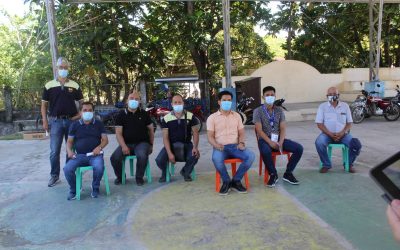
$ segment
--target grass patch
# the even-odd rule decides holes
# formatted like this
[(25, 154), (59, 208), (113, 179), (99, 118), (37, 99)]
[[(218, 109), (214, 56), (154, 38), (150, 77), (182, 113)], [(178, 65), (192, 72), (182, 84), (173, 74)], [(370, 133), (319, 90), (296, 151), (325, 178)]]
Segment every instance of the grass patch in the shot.
[(16, 133), (12, 134), (3, 136), (0, 136), (0, 140), (16, 140), (23, 139), (23, 134), (21, 133)]

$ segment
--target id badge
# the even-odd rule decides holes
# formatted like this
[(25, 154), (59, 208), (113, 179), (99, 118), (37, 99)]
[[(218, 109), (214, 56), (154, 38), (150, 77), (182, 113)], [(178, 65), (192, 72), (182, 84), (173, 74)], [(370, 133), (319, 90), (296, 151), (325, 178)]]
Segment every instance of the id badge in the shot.
[(274, 142), (278, 142), (279, 135), (274, 133), (271, 133), (271, 140)]

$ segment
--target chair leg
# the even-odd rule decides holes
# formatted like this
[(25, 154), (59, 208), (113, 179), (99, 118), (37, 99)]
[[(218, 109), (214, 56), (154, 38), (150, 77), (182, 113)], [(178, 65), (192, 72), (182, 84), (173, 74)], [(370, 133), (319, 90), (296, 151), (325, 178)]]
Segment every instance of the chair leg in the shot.
[(110, 191), (108, 177), (106, 169), (106, 166), (104, 166), (104, 171), (103, 176), (106, 190), (106, 194), (109, 195), (110, 195)]
[(332, 160), (332, 148), (329, 144), (328, 147), (328, 156), (330, 160), (331, 162)]
[(166, 181), (167, 183), (170, 182), (171, 174), (170, 175), (171, 169), (170, 170), (171, 166), (169, 165), (173, 164), (169, 162), (167, 163), (166, 174)]
[(233, 177), (236, 173), (236, 163), (231, 163), (232, 175), (232, 179)]
[(245, 178), (245, 185), (248, 192), (250, 189), (250, 185), (247, 171), (244, 176)]
[(147, 164), (145, 172), (146, 172), (147, 182), (150, 183), (152, 182), (152, 179), (150, 165), (148, 160)]
[(130, 164), (130, 176), (133, 177), (134, 175), (134, 159), (131, 159), (129, 160)]
[(121, 171), (122, 175), (122, 185), (125, 185), (126, 181), (125, 168), (125, 159), (123, 159), (122, 163), (122, 167)]
[(196, 180), (197, 178), (195, 169), (193, 168), (191, 175), (192, 180)]
[(343, 156), (345, 167), (345, 169), (348, 173), (350, 169), (349, 158), (349, 148), (345, 146), (343, 150)]
[(220, 175), (217, 169), (216, 172), (216, 177), (215, 184), (216, 192), (219, 192), (220, 190)]
[(77, 168), (75, 172), (76, 178), (76, 199), (79, 200), (80, 200), (81, 189), (82, 181), (82, 174), (80, 170), (80, 168)]

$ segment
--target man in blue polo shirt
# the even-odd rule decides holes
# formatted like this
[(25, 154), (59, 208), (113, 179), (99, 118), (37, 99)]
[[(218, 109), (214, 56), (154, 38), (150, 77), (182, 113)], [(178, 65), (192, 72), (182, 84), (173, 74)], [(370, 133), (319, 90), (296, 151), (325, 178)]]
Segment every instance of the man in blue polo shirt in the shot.
[[(199, 137), (199, 125), (198, 121), (191, 112), (186, 111), (183, 109), (184, 103), (183, 98), (180, 94), (175, 94), (172, 99), (172, 104), (173, 110), (162, 119), (163, 137), (164, 148), (160, 152), (155, 160), (158, 166), (162, 171), (162, 175), (158, 182), (166, 182), (166, 173), (168, 161), (175, 164), (176, 162), (175, 156), (173, 150), (173, 144), (177, 142), (183, 143), (185, 148), (185, 165), (180, 172), (185, 181), (192, 181), (191, 177), (191, 173), (200, 156), (200, 153), (198, 149)], [(193, 143), (191, 142), (193, 133)]]
[(70, 127), (67, 143), (67, 152), (69, 160), (64, 168), (64, 173), (70, 187), (70, 191), (67, 199), (71, 200), (75, 199), (76, 189), (76, 180), (75, 171), (78, 167), (89, 165), (93, 167), (93, 172), (92, 191), (91, 196), (94, 198), (98, 198), (100, 182), (102, 178), (104, 170), (103, 148), (108, 144), (108, 140), (103, 123), (100, 121), (93, 118), (94, 105), (90, 102), (85, 102), (82, 104), (81, 113), (82, 119), (74, 122)]
[[(60, 57), (57, 61), (58, 73), (57, 79), (52, 80), (45, 84), (42, 97), (41, 112), (43, 123), (43, 127), (47, 132), (50, 124), (50, 150), (51, 177), (48, 183), (48, 187), (51, 187), (55, 185), (59, 182), (60, 166), (60, 152), (63, 139), (67, 140), (67, 137), (70, 125), (73, 121), (79, 119), (80, 115), (76, 106), (75, 101), (80, 101), (81, 104), (83, 99), (81, 89), (77, 83), (67, 78), (68, 76), (69, 62), (64, 58)], [(49, 107), (49, 116), (47, 119), (47, 113)]]

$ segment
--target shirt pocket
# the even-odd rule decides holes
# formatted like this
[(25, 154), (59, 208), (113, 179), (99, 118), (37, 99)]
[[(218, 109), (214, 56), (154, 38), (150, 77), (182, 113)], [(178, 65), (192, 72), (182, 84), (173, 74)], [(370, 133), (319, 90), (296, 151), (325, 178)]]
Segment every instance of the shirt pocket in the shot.
[(337, 120), (337, 114), (335, 113), (326, 113), (325, 116), (325, 120), (329, 122), (336, 122)]

